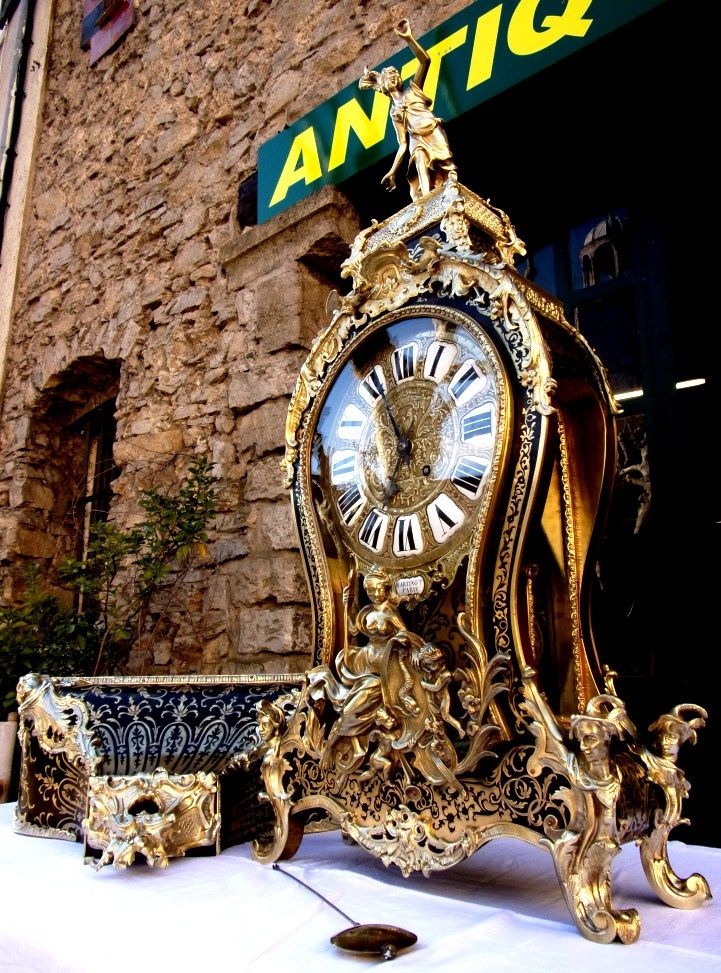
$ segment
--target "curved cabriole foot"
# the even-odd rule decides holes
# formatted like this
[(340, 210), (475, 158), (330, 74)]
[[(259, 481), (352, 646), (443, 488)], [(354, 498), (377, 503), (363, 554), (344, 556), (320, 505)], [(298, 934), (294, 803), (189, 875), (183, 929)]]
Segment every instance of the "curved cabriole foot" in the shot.
[(252, 857), (257, 861), (263, 864), (270, 864), (279, 860), (287, 860), (293, 857), (300, 845), (304, 834), (303, 822), (297, 817), (291, 817), (289, 802), (277, 801), (272, 801), (275, 813), (275, 822), (272, 834), (266, 838), (261, 837), (254, 840), (252, 844)]
[(663, 903), (676, 908), (689, 910), (696, 908), (712, 897), (708, 882), (702, 875), (695, 873), (685, 879), (680, 878), (674, 871), (668, 859), (666, 833), (656, 830), (639, 842), (642, 865), (649, 883)]
[[(553, 849), (557, 872), (571, 914), (579, 930), (585, 938), (598, 943), (608, 943), (618, 940), (625, 944), (634, 943), (640, 936), (640, 920), (636, 909), (614, 910), (611, 904), (611, 861), (620, 849), (615, 842), (601, 839), (588, 846), (582, 854), (576, 856), (571, 849)], [(566, 857), (569, 850), (571, 855)]]
[(664, 714), (648, 729), (655, 735), (654, 752), (644, 748), (639, 752), (646, 767), (648, 780), (661, 789), (666, 807), (655, 811), (653, 830), (639, 841), (642, 864), (649, 883), (663, 902), (675, 908), (694, 909), (712, 897), (708, 883), (701, 874), (694, 874), (685, 880), (676, 875), (668, 860), (667, 840), (671, 831), (679, 824), (689, 822), (681, 817), (683, 802), (689, 790), (689, 784), (677, 764), (680, 747), (685, 743), (696, 744), (697, 730), (704, 727), (708, 714), (701, 706), (686, 703), (675, 706), (670, 713)]
[(626, 910), (600, 909), (596, 911), (590, 911), (584, 906), (574, 916), (578, 928), (584, 937), (594, 942), (604, 944), (617, 940), (624, 944), (631, 944), (637, 941), (640, 935), (640, 920), (637, 910), (633, 909)]

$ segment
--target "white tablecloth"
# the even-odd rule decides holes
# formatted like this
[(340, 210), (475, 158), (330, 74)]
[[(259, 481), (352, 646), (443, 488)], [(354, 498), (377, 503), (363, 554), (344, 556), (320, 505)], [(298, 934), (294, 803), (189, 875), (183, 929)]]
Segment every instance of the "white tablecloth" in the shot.
[[(12, 805), (0, 805), (0, 970), (15, 973), (204, 973), (208, 971), (334, 973), (372, 968), (383, 960), (344, 952), (330, 944), (330, 937), (349, 925), (339, 914), (288, 877), (251, 860), (248, 844), (226, 850), (218, 857), (174, 859), (165, 872), (142, 865), (123, 871), (107, 867), (98, 872), (82, 864), (82, 844), (16, 835), (11, 828)], [(638, 908), (642, 925), (641, 939), (634, 945), (597, 945), (584, 940), (569, 918), (549, 853), (514, 839), (496, 839), (459, 866), (426, 879), (419, 875), (406, 879), (334, 832), (306, 836), (294, 860), (281, 864), (330, 899), (354, 921), (397, 924), (418, 934), (418, 944), (396, 956), (391, 970), (436, 971), (442, 966), (453, 971), (559, 973), (618, 973), (705, 973), (721, 969), (721, 913), (717, 899), (690, 913), (672, 909), (658, 902), (646, 882), (635, 845), (625, 846), (614, 862), (614, 906)], [(699, 870), (718, 894), (721, 887), (721, 849), (692, 846), (676, 840), (670, 844), (672, 863), (682, 877)]]

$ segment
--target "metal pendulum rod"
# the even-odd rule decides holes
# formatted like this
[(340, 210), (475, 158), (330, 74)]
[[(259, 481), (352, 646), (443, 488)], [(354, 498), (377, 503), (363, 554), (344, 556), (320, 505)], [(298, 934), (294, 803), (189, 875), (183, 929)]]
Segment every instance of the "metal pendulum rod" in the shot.
[(347, 915), (337, 906), (329, 900), (318, 891), (293, 874), (284, 870), (277, 863), (273, 863), (272, 868), (291, 878), (296, 882), (314, 894), (352, 924), (355, 927), (359, 926), (360, 924)]
[(388, 960), (394, 959), (398, 950), (416, 944), (417, 936), (413, 933), (399, 927), (382, 924), (359, 924), (332, 902), (315, 889), (293, 874), (282, 868), (275, 862), (271, 867), (287, 876), (315, 895), (353, 925), (330, 938), (330, 942), (337, 947), (350, 951), (377, 954)]

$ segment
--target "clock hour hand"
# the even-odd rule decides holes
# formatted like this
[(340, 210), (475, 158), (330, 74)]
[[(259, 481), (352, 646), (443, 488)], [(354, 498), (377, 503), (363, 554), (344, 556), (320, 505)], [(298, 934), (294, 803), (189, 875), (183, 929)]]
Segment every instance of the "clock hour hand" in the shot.
[(383, 497), (386, 502), (392, 499), (399, 492), (399, 488), (396, 479), (398, 473), (401, 466), (404, 462), (405, 458), (404, 454), (399, 451), (397, 455), (396, 462), (383, 491)]
[(396, 478), (401, 467), (409, 465), (412, 446), (411, 442), (408, 438), (404, 437), (397, 442), (397, 451), (395, 465), (389, 477), (388, 482), (383, 492), (384, 499), (387, 501), (391, 499), (399, 492), (399, 488)]
[(380, 391), (381, 398), (397, 440), (398, 442), (403, 438), (403, 434), (390, 407), (386, 391), (382, 388)]

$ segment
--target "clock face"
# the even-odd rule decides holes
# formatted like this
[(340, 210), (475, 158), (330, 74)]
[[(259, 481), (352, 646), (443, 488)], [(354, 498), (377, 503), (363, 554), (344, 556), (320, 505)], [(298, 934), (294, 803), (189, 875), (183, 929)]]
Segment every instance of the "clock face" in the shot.
[(471, 320), (454, 313), (453, 321), (438, 317), (408, 317), (376, 330), (359, 343), (336, 376), (319, 416), (313, 454), (312, 474), (331, 508), (343, 540), (363, 563), (378, 563), (405, 572), (443, 556), (467, 539), (487, 496), (500, 447), (499, 411), (502, 407), (503, 372), (493, 346)]

